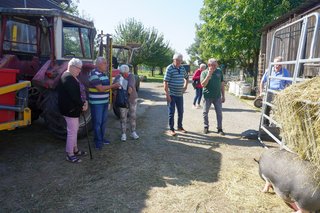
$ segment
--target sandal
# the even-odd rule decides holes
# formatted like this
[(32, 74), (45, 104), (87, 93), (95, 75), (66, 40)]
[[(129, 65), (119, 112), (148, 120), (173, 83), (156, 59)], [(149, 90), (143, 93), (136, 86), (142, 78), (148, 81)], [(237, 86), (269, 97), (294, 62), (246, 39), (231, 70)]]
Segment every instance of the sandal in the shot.
[(67, 155), (66, 158), (66, 160), (72, 163), (80, 163), (81, 161), (81, 159), (77, 158), (75, 155), (71, 156)]
[(77, 156), (82, 156), (87, 155), (87, 152), (80, 150), (76, 151), (78, 152), (74, 152), (74, 155)]

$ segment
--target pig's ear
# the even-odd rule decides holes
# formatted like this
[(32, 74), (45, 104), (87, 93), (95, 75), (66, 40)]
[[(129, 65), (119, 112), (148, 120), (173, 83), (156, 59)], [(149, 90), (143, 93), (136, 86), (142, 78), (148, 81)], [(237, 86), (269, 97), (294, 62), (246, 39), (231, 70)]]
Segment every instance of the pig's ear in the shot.
[(254, 161), (258, 163), (259, 165), (259, 160), (258, 160), (254, 158)]

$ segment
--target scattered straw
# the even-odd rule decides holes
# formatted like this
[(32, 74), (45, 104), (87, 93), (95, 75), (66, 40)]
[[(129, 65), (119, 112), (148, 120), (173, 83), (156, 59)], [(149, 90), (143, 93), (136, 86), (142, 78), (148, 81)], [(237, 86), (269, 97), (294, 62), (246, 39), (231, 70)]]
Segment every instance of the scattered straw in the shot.
[(281, 136), (287, 146), (292, 150), (299, 154), (302, 159), (308, 160), (320, 169), (320, 85), (320, 77), (316, 77), (300, 83), (294, 84), (279, 93), (275, 98), (274, 103), (276, 107), (274, 114), (275, 119), (277, 120), (282, 127)]

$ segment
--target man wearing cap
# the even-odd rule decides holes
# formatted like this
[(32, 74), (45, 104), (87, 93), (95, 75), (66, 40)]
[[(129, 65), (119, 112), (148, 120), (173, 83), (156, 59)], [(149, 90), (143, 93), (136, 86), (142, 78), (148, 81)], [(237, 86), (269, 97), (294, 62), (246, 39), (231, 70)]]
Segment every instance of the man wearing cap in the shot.
[(174, 127), (174, 119), (175, 107), (177, 108), (178, 116), (178, 126), (177, 130), (183, 133), (186, 133), (182, 125), (183, 115), (183, 94), (186, 90), (188, 85), (188, 74), (184, 67), (181, 64), (183, 60), (182, 54), (176, 53), (173, 57), (173, 63), (166, 68), (166, 72), (164, 78), (164, 88), (166, 95), (167, 103), (168, 107), (169, 125), (169, 134), (174, 137), (176, 134)]

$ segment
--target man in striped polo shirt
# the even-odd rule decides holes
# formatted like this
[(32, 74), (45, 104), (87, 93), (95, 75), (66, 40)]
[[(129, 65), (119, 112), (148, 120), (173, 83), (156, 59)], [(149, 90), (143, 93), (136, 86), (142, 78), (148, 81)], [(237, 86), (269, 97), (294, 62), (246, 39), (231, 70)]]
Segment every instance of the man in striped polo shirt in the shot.
[(182, 125), (183, 115), (183, 94), (186, 90), (188, 85), (188, 74), (184, 67), (181, 64), (183, 60), (182, 54), (176, 53), (173, 57), (173, 63), (166, 68), (166, 72), (164, 78), (164, 88), (166, 95), (167, 103), (168, 107), (169, 125), (169, 133), (172, 137), (176, 135), (174, 127), (174, 119), (175, 107), (177, 107), (178, 117), (178, 126), (177, 130), (181, 132), (186, 133)]
[(98, 57), (95, 62), (96, 68), (90, 72), (89, 77), (90, 86), (89, 87), (89, 101), (91, 112), (94, 134), (94, 140), (96, 149), (101, 149), (103, 144), (109, 144), (110, 142), (104, 138), (106, 129), (107, 119), (107, 113), (109, 101), (110, 89), (118, 89), (121, 84), (117, 83), (110, 85), (110, 81), (107, 75), (107, 63), (106, 59), (102, 57)]

